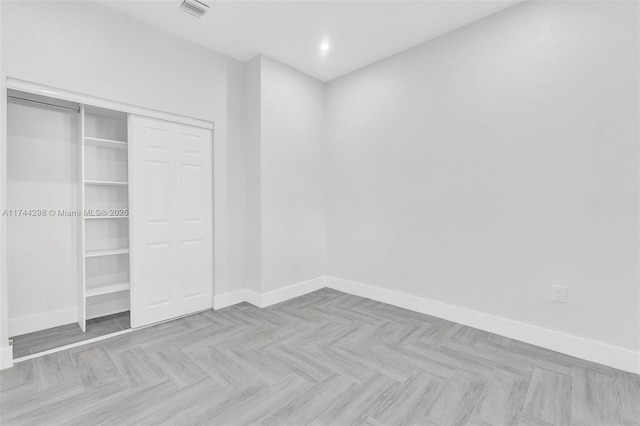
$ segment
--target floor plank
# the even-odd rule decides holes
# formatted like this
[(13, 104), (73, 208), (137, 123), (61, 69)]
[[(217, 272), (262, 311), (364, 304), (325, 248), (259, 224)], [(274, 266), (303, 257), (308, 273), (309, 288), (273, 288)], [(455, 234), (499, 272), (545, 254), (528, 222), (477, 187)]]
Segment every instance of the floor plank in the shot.
[(194, 383), (205, 377), (206, 373), (195, 363), (190, 359), (178, 348), (173, 347), (165, 350), (155, 352), (150, 356), (156, 361), (158, 366), (163, 370), (178, 387), (184, 387)]
[(320, 382), (315, 384), (299, 394), (299, 395), (286, 403), (278, 410), (261, 422), (267, 425), (286, 424), (299, 424), (303, 425), (311, 423), (325, 411), (339, 395), (349, 388), (354, 383), (338, 374), (333, 374)]
[(614, 377), (617, 395), (619, 400), (622, 419), (625, 425), (640, 425), (640, 376), (630, 373), (618, 370), (614, 370)]
[(121, 380), (88, 389), (84, 389), (79, 381), (70, 383), (78, 384), (85, 390), (78, 392), (78, 386), (69, 387), (66, 391), (62, 390), (56, 394), (56, 398), (51, 398), (44, 394), (40, 395), (39, 404), (39, 408), (31, 410), (11, 420), (8, 424), (21, 424), (46, 425), (67, 424), (72, 423), (70, 419), (82, 414), (89, 418), (96, 415), (95, 407), (117, 396), (130, 390), (125, 381)]
[(120, 373), (116, 366), (107, 352), (104, 348), (95, 348), (73, 354), (73, 358), (75, 366), (83, 385), (87, 389), (95, 387), (121, 379)]
[(572, 386), (571, 377), (545, 370), (536, 368), (533, 374), (529, 388), (521, 421), (524, 424), (542, 424), (563, 426), (571, 423), (571, 402)]
[(0, 391), (6, 390), (12, 387), (24, 384), (34, 380), (33, 367), (33, 361), (29, 360), (18, 364), (13, 368), (0, 371)]
[(78, 378), (78, 375), (73, 364), (72, 357), (68, 351), (64, 351), (47, 355), (34, 359), (36, 385), (38, 392), (49, 388)]
[(572, 423), (575, 425), (591, 425), (595, 424), (616, 425), (622, 424), (613, 375), (576, 367), (575, 366), (572, 379)]
[(458, 369), (444, 386), (435, 400), (428, 409), (425, 417), (431, 424), (438, 425), (461, 425), (466, 424), (480, 398), (487, 384), (486, 379), (472, 374)]
[(154, 384), (167, 379), (167, 377), (163, 370), (140, 348), (133, 348), (128, 350), (123, 351), (110, 355), (113, 361), (120, 373), (127, 381), (132, 389), (143, 387)]
[(390, 399), (393, 403), (383, 412), (374, 418), (368, 417), (369, 421), (373, 420), (381, 424), (402, 425), (408, 425), (415, 424), (437, 397), (441, 388), (446, 383), (444, 379), (425, 373), (421, 372), (410, 378), (401, 385)]
[(512, 373), (501, 370), (496, 370), (493, 375), (484, 393), (474, 411), (470, 419), (469, 424), (474, 425), (518, 425), (520, 418), (520, 414), (523, 408), (529, 384), (530, 377), (517, 375)]
[(32, 414), (45, 407), (45, 412), (56, 403), (82, 394), (85, 390), (78, 378), (58, 385), (51, 386), (44, 390), (38, 391), (34, 382), (29, 382), (12, 388), (8, 391), (0, 393), (0, 414), (1, 424), (5, 424), (14, 419), (22, 415), (24, 419), (29, 419)]

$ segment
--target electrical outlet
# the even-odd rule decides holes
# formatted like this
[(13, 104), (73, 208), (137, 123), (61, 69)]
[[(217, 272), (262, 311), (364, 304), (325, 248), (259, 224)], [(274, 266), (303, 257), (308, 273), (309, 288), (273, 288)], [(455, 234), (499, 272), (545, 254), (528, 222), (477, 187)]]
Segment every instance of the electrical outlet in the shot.
[(294, 267), (299, 267), (300, 265), (300, 256), (301, 255), (297, 254), (293, 256), (293, 260), (292, 263)]
[(567, 288), (566, 286), (558, 285), (554, 285), (553, 288), (553, 301), (561, 302), (562, 303), (566, 303), (566, 296)]

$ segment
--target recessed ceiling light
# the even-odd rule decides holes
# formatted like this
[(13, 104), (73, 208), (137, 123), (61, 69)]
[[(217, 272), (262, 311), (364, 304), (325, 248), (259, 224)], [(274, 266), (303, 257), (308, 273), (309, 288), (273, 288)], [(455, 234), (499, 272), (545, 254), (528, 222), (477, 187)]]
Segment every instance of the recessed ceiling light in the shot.
[(329, 43), (325, 42), (320, 45), (320, 50), (323, 52), (328, 52), (330, 50), (330, 46)]

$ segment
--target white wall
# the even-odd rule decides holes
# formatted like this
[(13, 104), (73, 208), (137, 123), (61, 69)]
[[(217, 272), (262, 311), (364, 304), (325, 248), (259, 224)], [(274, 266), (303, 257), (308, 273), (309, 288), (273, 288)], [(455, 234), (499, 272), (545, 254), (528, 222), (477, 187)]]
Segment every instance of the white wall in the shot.
[(59, 1), (2, 2), (3, 71), (5, 75), (117, 101), (210, 121), (215, 119), (217, 125), (224, 128), (222, 121), (226, 120), (226, 97), (227, 67), (236, 61), (150, 26), (89, 2)]
[(246, 165), (245, 176), (245, 265), (244, 284), (249, 290), (260, 293), (262, 284), (261, 243), (262, 239), (261, 230), (261, 202), (262, 198), (261, 189), (261, 92), (261, 57), (257, 56), (245, 64), (244, 108), (244, 132)]
[[(244, 80), (245, 64), (233, 61), (228, 67), (227, 84), (227, 125), (228, 129), (227, 140), (228, 154), (226, 158), (228, 182), (224, 186), (227, 192), (228, 208), (226, 210), (228, 215), (219, 227), (228, 222), (228, 243), (218, 249), (227, 252), (228, 274), (226, 278), (218, 275), (216, 282), (228, 282), (226, 288), (221, 285), (214, 289), (215, 295), (237, 290), (244, 287), (245, 250), (245, 219), (246, 211), (245, 188), (246, 184), (245, 179), (246, 170), (244, 128)], [(219, 252), (215, 258), (222, 258)], [(213, 138), (219, 138), (216, 132)], [(214, 182), (216, 178), (214, 174)]]
[(325, 97), (324, 84), (318, 80), (264, 56), (261, 62), (261, 154), (262, 276), (262, 291), (266, 292), (322, 276), (326, 273), (326, 188)]
[[(634, 350), (639, 349), (638, 202), (638, 74), (638, 4), (634, 2), (527, 2), (329, 83), (327, 98), (330, 127), (328, 210), (328, 273), (333, 276), (382, 287)], [(565, 305), (551, 302), (551, 284), (568, 285), (568, 300)]]
[[(89, 2), (1, 2), (2, 13), (1, 32), (2, 43), (1, 72), (3, 95), (7, 76), (135, 105), (215, 122), (214, 182), (215, 202), (214, 212), (215, 236), (215, 294), (222, 294), (242, 287), (242, 254), (241, 250), (242, 219), (243, 197), (231, 196), (242, 192), (243, 163), (240, 128), (242, 117), (242, 64), (229, 58)], [(6, 344), (6, 314), (3, 309), (0, 345)], [(6, 301), (6, 285), (3, 279), (1, 297)], [(7, 175), (3, 169), (2, 180)]]
[(257, 56), (247, 63), (245, 78), (245, 124), (247, 169), (246, 178), (246, 250), (247, 257), (245, 282), (248, 289), (258, 293), (266, 293), (288, 286), (323, 276), (326, 271), (326, 198), (325, 92), (323, 83), (298, 71), (264, 56)]

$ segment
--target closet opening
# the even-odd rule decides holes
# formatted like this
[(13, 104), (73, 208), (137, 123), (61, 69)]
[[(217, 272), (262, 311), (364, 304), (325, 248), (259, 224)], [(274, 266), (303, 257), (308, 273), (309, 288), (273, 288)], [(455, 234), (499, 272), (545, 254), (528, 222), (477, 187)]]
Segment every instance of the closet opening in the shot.
[(128, 114), (10, 89), (7, 96), (7, 210), (3, 212), (7, 220), (7, 265), (9, 308), (9, 334), (13, 341), (14, 357), (18, 358), (128, 329), (130, 324), (129, 202)]

